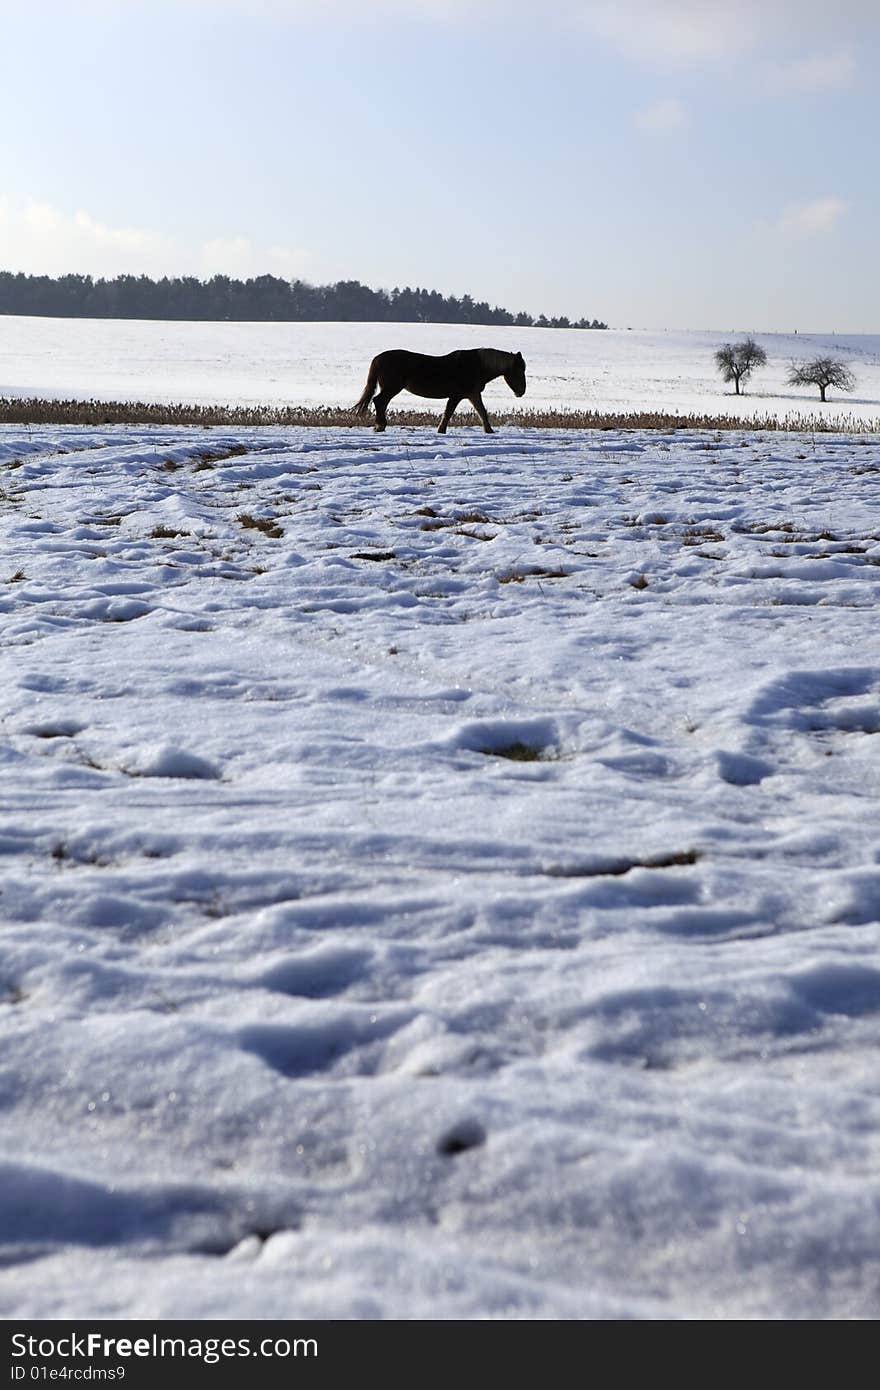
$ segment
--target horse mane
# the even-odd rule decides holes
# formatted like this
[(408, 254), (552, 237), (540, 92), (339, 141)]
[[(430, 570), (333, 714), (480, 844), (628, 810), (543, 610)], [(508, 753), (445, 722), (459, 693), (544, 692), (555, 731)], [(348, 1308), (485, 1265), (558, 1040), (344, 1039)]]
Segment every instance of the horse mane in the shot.
[(517, 355), (513, 352), (490, 348), (477, 349), (478, 358), (487, 369), (500, 372), (508, 368)]

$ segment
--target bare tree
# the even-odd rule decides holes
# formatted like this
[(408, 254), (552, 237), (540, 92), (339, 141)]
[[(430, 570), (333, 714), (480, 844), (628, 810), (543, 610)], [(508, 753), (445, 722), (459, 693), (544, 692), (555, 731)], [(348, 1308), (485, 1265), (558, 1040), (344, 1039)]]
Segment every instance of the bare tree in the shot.
[(741, 395), (741, 385), (746, 382), (755, 368), (766, 365), (767, 358), (765, 350), (750, 337), (739, 342), (725, 344), (715, 352), (715, 363), (725, 382), (734, 382), (735, 394)]
[(856, 384), (856, 377), (847, 364), (840, 360), (832, 357), (818, 357), (804, 362), (792, 362), (787, 379), (788, 384), (797, 386), (802, 385), (814, 385), (819, 386), (821, 401), (826, 402), (826, 390), (830, 386), (845, 392), (851, 392)]

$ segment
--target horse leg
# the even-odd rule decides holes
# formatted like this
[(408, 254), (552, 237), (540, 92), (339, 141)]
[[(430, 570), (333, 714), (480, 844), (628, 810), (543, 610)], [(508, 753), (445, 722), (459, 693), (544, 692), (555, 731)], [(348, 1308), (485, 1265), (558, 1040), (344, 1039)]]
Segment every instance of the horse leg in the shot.
[(444, 409), (443, 415), (438, 429), (438, 433), (445, 434), (450, 420), (462, 397), (455, 395), (450, 396)]
[(467, 397), (474, 407), (478, 415), (482, 422), (485, 433), (490, 434), (494, 432), (491, 426), (480, 392), (478, 391)]
[(375, 431), (382, 432), (386, 429), (387, 423), (386, 408), (390, 401), (398, 392), (383, 387), (374, 399), (373, 404), (375, 408), (376, 418)]

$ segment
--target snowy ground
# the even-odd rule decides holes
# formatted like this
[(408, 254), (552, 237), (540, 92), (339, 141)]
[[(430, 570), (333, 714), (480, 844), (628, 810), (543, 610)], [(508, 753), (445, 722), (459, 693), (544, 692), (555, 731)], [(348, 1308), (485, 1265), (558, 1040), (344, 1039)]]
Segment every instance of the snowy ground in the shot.
[[(517, 403), (503, 383), (492, 383), (485, 393), (490, 409), (562, 407), (583, 410), (724, 413), (748, 419), (813, 414), (825, 420), (880, 423), (880, 336), (754, 334), (768, 354), (768, 366), (756, 372), (745, 396), (738, 397), (721, 381), (714, 364), (715, 348), (742, 335), (734, 333), (595, 331), (345, 323), (303, 324), (177, 323), (74, 320), (0, 317), (0, 396), (188, 402), (205, 404), (350, 405), (360, 396), (370, 359), (379, 351), (396, 346), (435, 354), (480, 344), (524, 352), (528, 368), (528, 393)], [(850, 397), (831, 390), (829, 402), (822, 406), (817, 389), (787, 387), (786, 376), (791, 360), (830, 354), (850, 363), (858, 384)], [(396, 404), (425, 408), (428, 403), (403, 394)]]
[(880, 945), (880, 659), (877, 648), (879, 440), (838, 436), (599, 433), (358, 431), (28, 430), (0, 427), (2, 661), (0, 1056), (0, 1312), (4, 1317), (875, 1318), (880, 1312)]

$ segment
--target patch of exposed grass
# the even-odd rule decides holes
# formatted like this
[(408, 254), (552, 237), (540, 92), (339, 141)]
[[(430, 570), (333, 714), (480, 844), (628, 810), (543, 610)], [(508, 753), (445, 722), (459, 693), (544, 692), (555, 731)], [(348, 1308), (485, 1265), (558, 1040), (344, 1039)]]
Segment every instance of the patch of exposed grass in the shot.
[(707, 541), (719, 542), (724, 540), (724, 535), (716, 528), (710, 526), (696, 527), (698, 526), (687, 527), (682, 536), (681, 541), (682, 546), (695, 546)]
[[(684, 851), (667, 853), (634, 862), (630, 868), (641, 867), (650, 869), (685, 866), (691, 866), (698, 862), (701, 856), (698, 851), (692, 849)], [(627, 868), (622, 872), (629, 872)]]
[(241, 513), (236, 518), (239, 524), (245, 528), (256, 529), (271, 538), (281, 538), (284, 533), (283, 528), (270, 518), (256, 517), (249, 513)]
[(247, 454), (250, 450), (244, 444), (237, 444), (221, 450), (200, 450), (197, 456), (197, 461), (194, 466), (194, 472), (212, 468), (217, 462)]
[(464, 526), (495, 524), (482, 512), (478, 510), (459, 512), (452, 516), (443, 517), (432, 508), (427, 507), (418, 510), (415, 514), (432, 518), (421, 524), (420, 529), (424, 531), (432, 531), (447, 528), (452, 528), (459, 534), (465, 534), (477, 539), (495, 539), (480, 533), (464, 530)]
[(545, 871), (548, 876), (564, 878), (589, 877), (624, 876), (636, 869), (646, 869), (650, 870), (692, 866), (700, 860), (701, 856), (699, 851), (692, 849), (659, 854), (641, 859), (632, 859), (628, 858), (586, 865), (554, 866)]
[(527, 579), (540, 579), (544, 578), (551, 579), (567, 577), (569, 571), (559, 568), (548, 568), (536, 566), (521, 570), (502, 573), (495, 576), (497, 582), (502, 584), (523, 582)]
[(156, 539), (172, 539), (183, 536), (189, 536), (191, 533), (184, 530), (171, 528), (161, 524), (153, 528), (150, 533), (150, 537)]
[(541, 760), (545, 755), (545, 749), (528, 744), (520, 740), (515, 740), (507, 745), (478, 749), (483, 755), (497, 757), (518, 762), (533, 762)]

